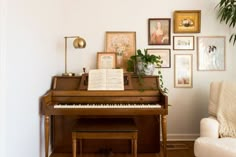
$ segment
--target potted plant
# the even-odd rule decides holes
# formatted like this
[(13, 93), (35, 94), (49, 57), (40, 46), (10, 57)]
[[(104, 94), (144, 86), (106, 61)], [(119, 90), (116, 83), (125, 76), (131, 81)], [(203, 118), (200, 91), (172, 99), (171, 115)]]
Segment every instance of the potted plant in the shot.
[[(234, 0), (220, 0), (220, 1), (217, 6), (218, 8), (218, 17), (220, 20), (220, 22), (225, 22), (225, 24), (229, 25), (230, 28), (234, 28), (236, 24), (236, 1)], [(234, 45), (236, 41), (236, 32), (232, 33), (230, 39), (229, 38), (230, 43), (232, 40)]]
[(144, 54), (139, 48), (136, 52), (136, 55), (131, 56), (129, 60), (127, 62), (128, 65), (127, 70), (129, 72), (133, 72), (137, 74), (139, 78), (140, 82), (141, 85), (142, 83), (142, 77), (145, 75), (152, 75), (156, 67), (158, 71), (157, 75), (158, 73), (159, 78), (160, 86), (164, 93), (167, 93), (167, 88), (164, 88), (163, 83), (163, 78), (162, 74), (160, 70), (161, 65), (163, 61), (162, 61), (160, 56), (157, 56), (150, 54), (147, 53), (147, 49), (144, 49)]

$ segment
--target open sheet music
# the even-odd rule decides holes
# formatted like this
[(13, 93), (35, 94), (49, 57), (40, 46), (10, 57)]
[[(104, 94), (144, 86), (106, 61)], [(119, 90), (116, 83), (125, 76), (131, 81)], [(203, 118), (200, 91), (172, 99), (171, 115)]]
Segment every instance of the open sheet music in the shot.
[(88, 90), (124, 90), (124, 84), (123, 69), (95, 69), (89, 71), (88, 86)]

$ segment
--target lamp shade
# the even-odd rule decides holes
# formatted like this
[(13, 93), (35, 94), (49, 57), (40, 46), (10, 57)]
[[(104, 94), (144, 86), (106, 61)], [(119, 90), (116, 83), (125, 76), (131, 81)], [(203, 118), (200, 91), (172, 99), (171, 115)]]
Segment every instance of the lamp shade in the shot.
[(83, 38), (77, 37), (76, 38), (73, 43), (74, 48), (85, 48), (86, 46), (86, 42)]

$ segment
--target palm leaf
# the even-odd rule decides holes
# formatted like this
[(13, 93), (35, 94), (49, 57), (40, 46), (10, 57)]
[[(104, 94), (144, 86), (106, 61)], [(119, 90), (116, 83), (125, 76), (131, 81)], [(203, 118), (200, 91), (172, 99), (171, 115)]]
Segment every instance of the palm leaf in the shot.
[(229, 40), (231, 42), (233, 39), (233, 46), (235, 44), (236, 40), (236, 34), (232, 34)]
[[(236, 24), (236, 0), (220, 0), (220, 1), (216, 6), (217, 9), (218, 7), (218, 13), (217, 17), (221, 23), (222, 22), (223, 22), (231, 28), (234, 28)], [(233, 42), (233, 46), (236, 42), (236, 33), (231, 34), (231, 38), (230, 36), (229, 42)]]

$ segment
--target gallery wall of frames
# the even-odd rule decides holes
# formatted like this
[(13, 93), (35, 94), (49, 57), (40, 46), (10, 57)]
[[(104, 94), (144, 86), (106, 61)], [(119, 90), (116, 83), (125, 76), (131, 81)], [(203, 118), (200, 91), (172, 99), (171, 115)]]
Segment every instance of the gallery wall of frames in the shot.
[[(174, 68), (174, 88), (193, 88), (193, 52), (197, 52), (196, 62), (197, 71), (225, 71), (225, 36), (210, 36), (198, 35), (201, 31), (201, 10), (175, 10), (172, 18), (166, 18), (160, 17), (147, 19), (148, 23), (147, 34), (148, 41), (147, 45), (152, 47), (147, 49), (147, 53), (159, 56), (161, 56), (163, 63), (161, 68)], [(113, 32), (106, 32), (105, 48), (105, 52), (101, 52), (97, 53), (97, 68), (123, 68), (126, 72), (127, 60), (133, 55), (135, 55), (136, 49), (136, 32), (115, 31)], [(172, 49), (175, 53), (171, 59)], [(171, 60), (174, 60), (174, 65), (171, 65)], [(171, 30), (173, 27), (173, 35)]]

